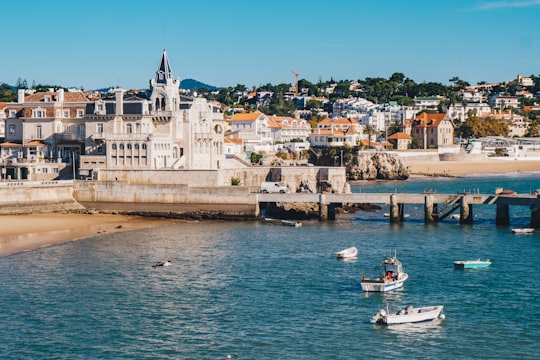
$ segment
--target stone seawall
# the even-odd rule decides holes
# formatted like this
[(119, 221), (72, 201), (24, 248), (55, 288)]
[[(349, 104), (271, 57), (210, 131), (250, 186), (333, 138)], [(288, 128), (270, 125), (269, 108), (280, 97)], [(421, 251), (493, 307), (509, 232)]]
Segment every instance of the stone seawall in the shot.
[(19, 214), (45, 212), (84, 210), (84, 208), (73, 198), (73, 181), (9, 181), (7, 182), (0, 182), (0, 214)]
[(87, 209), (105, 212), (115, 212), (151, 216), (161, 216), (179, 218), (204, 219), (255, 219), (259, 216), (258, 204), (256, 198), (256, 189), (249, 187), (238, 186), (206, 187), (193, 187), (183, 184), (133, 184), (122, 182), (79, 181), (74, 184), (74, 198)]

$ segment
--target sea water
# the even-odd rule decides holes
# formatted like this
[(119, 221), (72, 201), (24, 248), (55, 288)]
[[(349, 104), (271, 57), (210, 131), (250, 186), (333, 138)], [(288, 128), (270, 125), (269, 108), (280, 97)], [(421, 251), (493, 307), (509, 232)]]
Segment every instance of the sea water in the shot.
[[(361, 359), (365, 358), (478, 359), (538, 359), (540, 354), (540, 234), (514, 235), (509, 228), (527, 226), (531, 209), (510, 207), (511, 227), (495, 227), (495, 206), (473, 206), (474, 225), (459, 225), (458, 220), (448, 219), (436, 224), (423, 224), (423, 208), (406, 205), (405, 210), (409, 215), (402, 224), (392, 224), (382, 215), (389, 209), (345, 214), (333, 222), (306, 221), (298, 228), (263, 222), (182, 222), (158, 228), (102, 235), (6, 257), (0, 259), (0, 359), (224, 359), (228, 353), (235, 359)], [(510, 176), (410, 180), (403, 182), (379, 182), (353, 186), (355, 192), (431, 192), (446, 193), (466, 192), (494, 193), (499, 186), (527, 193), (540, 187), (540, 175), (520, 174), (517, 178)], [(396, 253), (409, 277), (402, 290), (384, 294), (368, 294), (361, 292), (360, 275), (375, 276), (381, 271), (377, 266), (388, 253)], [(445, 319), (414, 325), (383, 326), (370, 324), (369, 319), (380, 308), (400, 309), (408, 304), (419, 306), (444, 305)], [(477, 259), (491, 259), (491, 268), (455, 271), (453, 261)], [(360, 250), (358, 258), (351, 261), (336, 260), (335, 252), (354, 245)], [(153, 263), (169, 259), (173, 266), (153, 268)]]

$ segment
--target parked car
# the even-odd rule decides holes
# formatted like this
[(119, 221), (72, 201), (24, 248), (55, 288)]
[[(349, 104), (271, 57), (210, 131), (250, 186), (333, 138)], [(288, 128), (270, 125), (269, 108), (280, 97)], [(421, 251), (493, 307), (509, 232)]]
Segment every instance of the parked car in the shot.
[(286, 184), (282, 182), (263, 182), (260, 188), (260, 192), (265, 193), (287, 193), (289, 189), (288, 188)]

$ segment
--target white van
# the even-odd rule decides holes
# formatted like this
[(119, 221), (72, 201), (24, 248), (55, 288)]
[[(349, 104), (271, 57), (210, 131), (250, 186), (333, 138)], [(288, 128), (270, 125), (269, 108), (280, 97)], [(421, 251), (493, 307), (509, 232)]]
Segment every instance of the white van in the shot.
[(286, 193), (288, 192), (288, 188), (286, 184), (282, 182), (263, 182), (260, 188), (260, 192), (265, 193)]

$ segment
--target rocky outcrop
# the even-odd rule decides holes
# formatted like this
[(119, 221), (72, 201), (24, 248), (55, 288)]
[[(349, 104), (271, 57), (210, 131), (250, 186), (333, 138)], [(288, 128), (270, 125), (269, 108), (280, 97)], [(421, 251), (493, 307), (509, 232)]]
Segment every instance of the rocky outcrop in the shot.
[(347, 174), (348, 180), (404, 180), (409, 178), (409, 170), (399, 157), (395, 155), (387, 153), (377, 153), (363, 152), (356, 155), (352, 162), (354, 164), (348, 169)]

